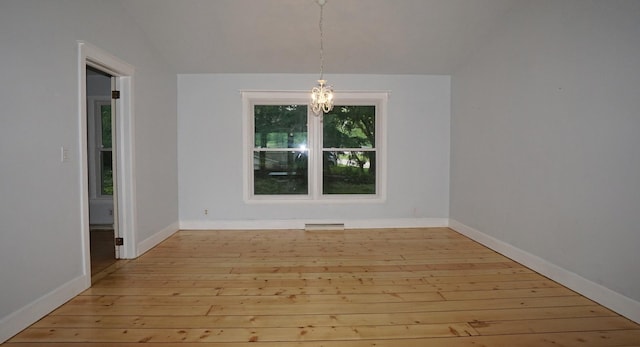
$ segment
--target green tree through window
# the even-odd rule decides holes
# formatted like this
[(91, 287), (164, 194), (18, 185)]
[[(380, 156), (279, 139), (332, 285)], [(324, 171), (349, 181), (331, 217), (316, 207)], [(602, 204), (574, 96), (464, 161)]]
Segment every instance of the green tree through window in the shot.
[(308, 139), (307, 124), (307, 107), (303, 105), (254, 105), (254, 195), (301, 194), (308, 194), (308, 157), (306, 149)]
[(319, 201), (341, 200), (353, 202), (366, 200), (380, 202), (386, 198), (386, 156), (384, 131), (388, 96), (387, 92), (342, 92), (332, 111), (321, 115), (316, 115), (310, 109), (308, 92), (298, 92), (243, 91), (243, 122), (245, 129), (243, 163), (245, 177), (244, 196), (246, 202)]
[(100, 159), (100, 189), (101, 195), (113, 195), (113, 175), (112, 152), (112, 126), (111, 105), (101, 105), (100, 110), (101, 113), (100, 117), (101, 125), (100, 134), (101, 138)]
[(376, 143), (375, 139), (376, 129), (376, 115), (375, 106), (344, 106), (334, 107), (333, 111), (324, 115), (323, 124), (323, 194), (376, 194)]

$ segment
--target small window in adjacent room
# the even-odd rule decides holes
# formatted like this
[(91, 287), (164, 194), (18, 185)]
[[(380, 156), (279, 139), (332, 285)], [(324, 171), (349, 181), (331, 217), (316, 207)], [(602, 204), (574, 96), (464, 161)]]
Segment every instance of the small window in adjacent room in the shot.
[(320, 116), (315, 116), (308, 106), (308, 92), (243, 92), (244, 134), (244, 162), (245, 200), (251, 201), (380, 201), (384, 200), (386, 187), (386, 155), (384, 128), (386, 121), (387, 93), (341, 93), (332, 111)]
[(112, 120), (111, 106), (110, 102), (107, 104), (100, 104), (99, 114), (95, 115), (100, 118), (96, 120), (97, 127), (96, 131), (99, 145), (98, 147), (99, 157), (99, 174), (100, 178), (98, 183), (99, 187), (98, 191), (100, 196), (113, 196), (113, 175), (112, 152)]

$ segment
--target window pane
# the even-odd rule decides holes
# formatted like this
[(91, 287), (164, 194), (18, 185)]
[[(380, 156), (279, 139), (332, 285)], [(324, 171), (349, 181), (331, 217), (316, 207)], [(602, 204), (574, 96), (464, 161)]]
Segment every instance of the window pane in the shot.
[(254, 195), (272, 195), (295, 194), (308, 194), (308, 157), (306, 152), (302, 151), (254, 151), (253, 157), (254, 175)]
[(375, 151), (348, 152), (338, 151), (323, 151), (323, 194), (376, 194)]
[(375, 106), (336, 106), (331, 113), (324, 115), (323, 122), (323, 148), (375, 148)]
[(111, 124), (111, 105), (101, 105), (101, 130), (102, 148), (112, 148), (112, 137), (111, 132), (112, 134)]
[(307, 144), (307, 109), (306, 105), (254, 105), (254, 127), (255, 131), (254, 144), (256, 148), (306, 148)]
[(113, 195), (113, 181), (112, 158), (112, 151), (100, 151), (101, 175), (101, 195)]

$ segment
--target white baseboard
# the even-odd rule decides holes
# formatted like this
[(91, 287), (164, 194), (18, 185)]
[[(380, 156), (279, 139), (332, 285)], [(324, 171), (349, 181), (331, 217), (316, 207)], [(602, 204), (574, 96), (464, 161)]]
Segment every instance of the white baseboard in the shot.
[(158, 232), (144, 240), (137, 244), (136, 258), (142, 255), (172, 235), (179, 230), (179, 223), (175, 222)]
[(79, 294), (90, 286), (90, 277), (83, 275), (72, 280), (66, 283), (27, 305), (0, 320), (0, 344), (7, 340), (54, 310)]
[(452, 219), (448, 222), (450, 228), (498, 252), (563, 285), (600, 304), (636, 322), (640, 323), (640, 302), (634, 300), (618, 293), (547, 261), (543, 259), (479, 231)]
[(287, 229), (304, 229), (306, 224), (344, 224), (345, 229), (393, 228), (432, 227), (448, 227), (448, 218), (400, 218), (398, 219), (374, 219), (352, 220), (236, 220), (180, 221), (180, 229), (185, 230), (256, 230)]

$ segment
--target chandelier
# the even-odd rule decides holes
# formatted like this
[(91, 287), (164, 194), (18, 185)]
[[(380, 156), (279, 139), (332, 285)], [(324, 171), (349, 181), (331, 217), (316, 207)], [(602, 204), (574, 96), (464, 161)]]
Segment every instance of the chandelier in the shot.
[(326, 81), (323, 77), (324, 64), (323, 43), (323, 8), (326, 3), (326, 0), (316, 0), (320, 8), (319, 30), (320, 34), (320, 78), (318, 81), (318, 85), (311, 90), (311, 106), (312, 110), (316, 116), (330, 112), (333, 108), (333, 97), (334, 99), (333, 88), (330, 86), (326, 85)]

